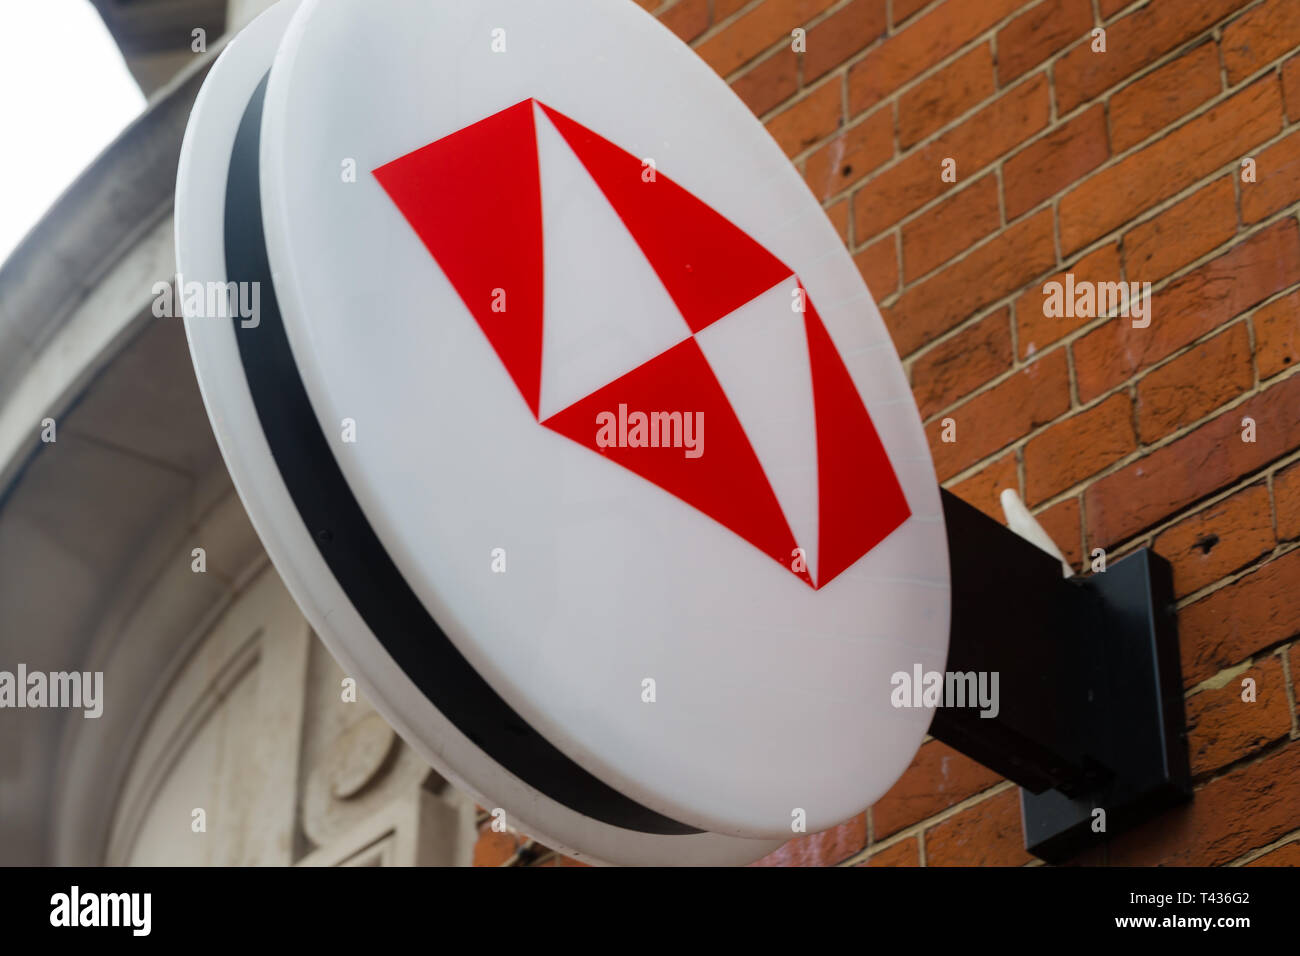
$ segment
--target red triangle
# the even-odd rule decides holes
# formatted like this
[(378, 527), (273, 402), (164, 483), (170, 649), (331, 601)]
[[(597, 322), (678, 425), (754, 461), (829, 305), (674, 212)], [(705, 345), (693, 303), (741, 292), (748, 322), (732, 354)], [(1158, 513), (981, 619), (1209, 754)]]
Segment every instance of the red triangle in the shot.
[(819, 317), (805, 293), (805, 322), (809, 351), (817, 434), (819, 512), (819, 588), (824, 586), (876, 546), (912, 514), (892, 466), (859, 393)]
[(790, 276), (793, 271), (731, 222), (663, 174), (656, 172), (654, 182), (643, 181), (643, 161), (541, 102), (541, 107), (589, 172), (637, 242), (691, 329), (696, 333)]
[[(533, 100), (528, 99), (375, 169), (373, 173), (416, 232), (477, 321), (535, 416), (538, 412), (541, 376), (544, 294), (542, 211)], [(500, 311), (499, 289), (503, 291), (505, 311)]]
[[(694, 338), (688, 339), (541, 423), (630, 470), (716, 520), (791, 571), (795, 539), (757, 458), (730, 404)], [(704, 426), (700, 457), (688, 458), (684, 447), (602, 447), (597, 440), (601, 412), (619, 416), (621, 404), (628, 414), (658, 412), (703, 413)], [(805, 570), (796, 574), (811, 586), (811, 579)]]

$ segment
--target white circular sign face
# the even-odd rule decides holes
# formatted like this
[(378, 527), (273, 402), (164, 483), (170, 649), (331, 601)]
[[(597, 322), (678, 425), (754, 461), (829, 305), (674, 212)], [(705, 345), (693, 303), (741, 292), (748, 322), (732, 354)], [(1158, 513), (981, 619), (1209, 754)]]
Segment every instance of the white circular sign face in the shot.
[(892, 706), (891, 675), (943, 669), (950, 620), (946, 544), (936, 479), (910, 389), (879, 314), (840, 239), (786, 157), (745, 107), (696, 55), (630, 0), (493, 0), (472, 4), (305, 1), (293, 11), (283, 2), (248, 29), (215, 66), (191, 120), (178, 183), (177, 234), (182, 278), (260, 289), (257, 307), (217, 321), (186, 308), (192, 352), (222, 450), (265, 546), (313, 625), (398, 730), (451, 778), (561, 848), (610, 862), (738, 862), (765, 854), (802, 819), (811, 832), (846, 820), (880, 796), (909, 764), (933, 711)]

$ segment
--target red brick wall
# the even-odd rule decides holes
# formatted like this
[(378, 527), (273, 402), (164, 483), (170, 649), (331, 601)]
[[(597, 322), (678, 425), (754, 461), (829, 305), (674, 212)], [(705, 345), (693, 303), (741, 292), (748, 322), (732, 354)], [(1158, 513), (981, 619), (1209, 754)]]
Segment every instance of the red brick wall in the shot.
[[(1296, 707), (1300, 649), (1300, 292), (1300, 0), (638, 0), (698, 51), (758, 115), (803, 174), (855, 258), (905, 359), (943, 485), (998, 518), (997, 491), (1015, 487), (1076, 566), (1097, 547), (1113, 558), (1148, 545), (1174, 564), (1196, 800), (1116, 841), (1089, 862), (1199, 864), (1300, 862), (1300, 751)], [(793, 840), (764, 863), (888, 865), (1025, 864), (1016, 788), (938, 741), (928, 741), (894, 789), (865, 814), (831, 831)], [(1045, 318), (1043, 284), (1067, 271), (1080, 280), (1152, 282), (1151, 327), (1136, 330), (1127, 319)], [(1241, 701), (1244, 677), (1257, 681), (1257, 702)], [(1240, 440), (1245, 416), (1255, 419), (1257, 442)], [(956, 160), (957, 182), (941, 181), (943, 159)], [(956, 421), (957, 442), (939, 440), (945, 418)], [(1242, 182), (1241, 161), (1256, 160), (1256, 182)], [(1092, 51), (1093, 28), (1105, 28), (1106, 52)], [(806, 30), (806, 53), (792, 52), (791, 33)]]

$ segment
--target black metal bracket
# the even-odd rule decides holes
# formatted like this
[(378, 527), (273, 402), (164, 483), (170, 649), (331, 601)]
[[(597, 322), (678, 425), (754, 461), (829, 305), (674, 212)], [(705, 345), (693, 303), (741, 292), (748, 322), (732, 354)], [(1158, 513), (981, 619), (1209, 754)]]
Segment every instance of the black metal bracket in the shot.
[(1191, 797), (1179, 651), (1170, 567), (1161, 557), (1144, 548), (1087, 577), (1064, 579), (1059, 561), (948, 492), (943, 492), (952, 585), (952, 616), (947, 673), (998, 673), (997, 714), (974, 707), (939, 707), (929, 730), (932, 735), (1020, 785), (1026, 849), (1048, 862), (1059, 862)]

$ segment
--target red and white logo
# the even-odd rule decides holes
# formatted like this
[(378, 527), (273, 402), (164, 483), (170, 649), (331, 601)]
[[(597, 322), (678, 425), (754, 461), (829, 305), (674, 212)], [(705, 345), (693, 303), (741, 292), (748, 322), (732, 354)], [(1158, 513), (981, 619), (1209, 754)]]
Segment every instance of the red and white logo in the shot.
[[(373, 173), (411, 224), (487, 337), (527, 405), (540, 424), (605, 456), (710, 516), (815, 587), (825, 586), (897, 528), (911, 513), (870, 416), (802, 283), (790, 267), (664, 173), (547, 104), (529, 98), (376, 169)], [(630, 235), (672, 302), (638, 329), (627, 328), (645, 313), (616, 289), (587, 309), (601, 321), (574, 329), (573, 313), (547, 309), (546, 256), (543, 224), (546, 215), (539, 141), (544, 134), (555, 151), (566, 145)], [(642, 410), (680, 433), (682, 417), (708, 424), (708, 453), (687, 456), (647, 452), (660, 444), (657, 432), (636, 443), (602, 441), (596, 423), (617, 408), (620, 434), (627, 433), (627, 409)], [(779, 461), (777, 447), (745, 429), (745, 418), (811, 397), (814, 461)], [(756, 370), (729, 361), (738, 339), (753, 339), (743, 351), (779, 349), (790, 372), (783, 382), (755, 381)], [(785, 502), (768, 474), (803, 477)], [(574, 352), (597, 356), (582, 369), (566, 364)], [(560, 376), (579, 379), (577, 397), (558, 383)], [(815, 500), (815, 514), (800, 514), (799, 501)], [(557, 325), (573, 335), (547, 334)]]

